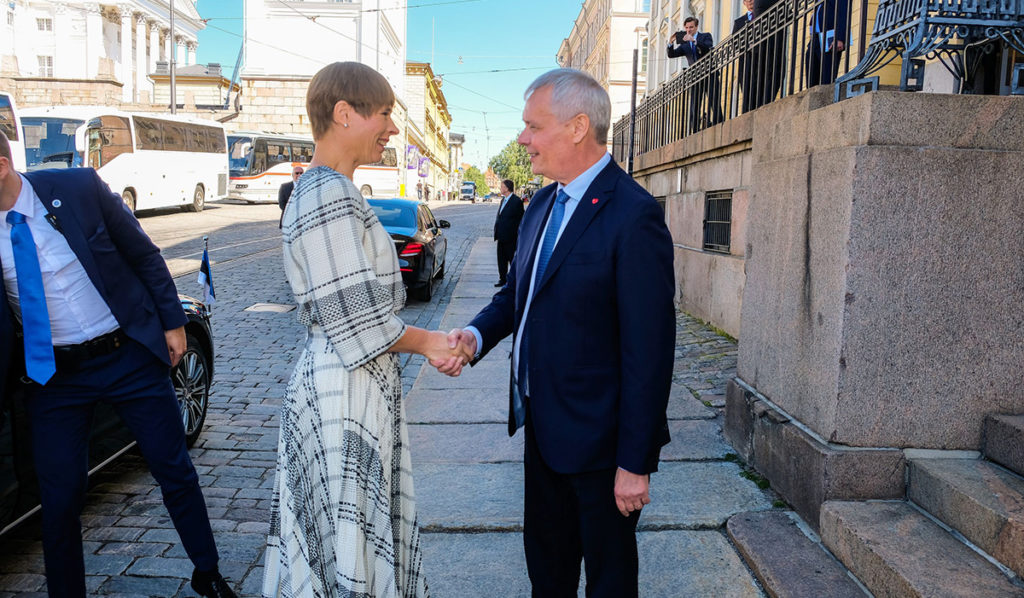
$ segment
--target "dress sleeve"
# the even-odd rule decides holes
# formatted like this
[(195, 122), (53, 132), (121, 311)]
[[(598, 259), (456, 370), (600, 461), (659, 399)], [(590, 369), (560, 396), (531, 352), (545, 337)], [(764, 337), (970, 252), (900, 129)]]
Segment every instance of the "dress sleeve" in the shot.
[(304, 222), (292, 242), (294, 265), (302, 274), (305, 289), (300, 298), (300, 320), (304, 313), (323, 329), (346, 369), (353, 370), (382, 354), (404, 334), (406, 325), (396, 313), (396, 285), (402, 285), (391, 239), (386, 233), (375, 235), (371, 227), (376, 222), (362, 198), (348, 197), (341, 185), (323, 185), (309, 191), (316, 197), (314, 212), (305, 214)]

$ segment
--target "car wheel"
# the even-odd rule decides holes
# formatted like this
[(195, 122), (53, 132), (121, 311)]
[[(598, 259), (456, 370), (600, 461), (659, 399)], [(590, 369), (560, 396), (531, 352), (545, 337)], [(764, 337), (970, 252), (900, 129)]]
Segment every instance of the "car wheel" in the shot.
[(363, 197), (368, 198), (372, 196), (372, 188), (368, 185), (364, 185), (360, 188), (360, 192)]
[(192, 203), (188, 208), (189, 211), (198, 213), (203, 210), (205, 202), (205, 190), (201, 184), (197, 184), (195, 189)]
[(124, 203), (133, 214), (136, 208), (136, 197), (133, 190), (129, 189), (125, 189), (122, 193), (122, 199)]
[(172, 381), (174, 386), (185, 431), (187, 445), (191, 448), (201, 433), (207, 412), (209, 400), (209, 392), (211, 380), (205, 349), (193, 335), (187, 335), (187, 349), (181, 360), (172, 372)]

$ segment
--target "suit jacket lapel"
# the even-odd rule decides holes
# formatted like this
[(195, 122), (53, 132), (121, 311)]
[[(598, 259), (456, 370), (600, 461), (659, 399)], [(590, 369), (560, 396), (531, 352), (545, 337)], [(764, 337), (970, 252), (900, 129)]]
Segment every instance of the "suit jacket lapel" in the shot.
[(616, 171), (621, 171), (613, 159), (598, 175), (582, 197), (565, 228), (555, 247), (548, 263), (542, 280), (537, 281), (537, 287), (535, 294), (550, 280), (560, 265), (579, 239), (597, 213), (613, 199)]
[[(517, 281), (517, 306), (525, 306), (528, 293), (540, 237), (553, 203), (553, 199), (557, 185), (551, 185), (537, 193), (531, 203), (531, 207), (523, 222), (516, 253)], [(533, 214), (543, 214), (536, 218), (528, 218)], [(526, 257), (526, 262), (520, 262), (520, 257)], [(528, 248), (527, 252), (522, 251)]]

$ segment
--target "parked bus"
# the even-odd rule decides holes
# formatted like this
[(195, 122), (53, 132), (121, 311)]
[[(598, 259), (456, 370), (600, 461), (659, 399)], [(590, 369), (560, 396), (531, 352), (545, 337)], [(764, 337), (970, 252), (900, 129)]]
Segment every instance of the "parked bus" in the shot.
[(225, 131), (220, 123), (156, 113), (130, 113), (99, 106), (57, 106), (53, 107), (22, 109), (21, 116), (27, 170), (89, 166), (96, 169), (99, 175), (123, 200), (132, 211), (157, 208), (180, 206), (196, 212), (203, 210), (207, 198), (221, 198), (227, 194), (228, 168)]
[(24, 152), (24, 144), (22, 140), (21, 126), (18, 112), (12, 95), (5, 92), (0, 92), (0, 131), (9, 139), (12, 155), (12, 161), (14, 169), (20, 171), (25, 171)]
[[(294, 164), (308, 168), (315, 145), (311, 137), (253, 132), (236, 132), (228, 135), (228, 150), (230, 169), (229, 197), (253, 203), (259, 201), (276, 201), (279, 187), (289, 180)], [(380, 163), (358, 167), (354, 174), (354, 183), (365, 197), (397, 197), (399, 189), (398, 179), (397, 151), (392, 147), (386, 147)]]

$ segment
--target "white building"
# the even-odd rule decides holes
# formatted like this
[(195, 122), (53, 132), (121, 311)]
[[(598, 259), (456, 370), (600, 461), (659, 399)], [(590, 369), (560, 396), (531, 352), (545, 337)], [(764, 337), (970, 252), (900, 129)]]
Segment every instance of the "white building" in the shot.
[(557, 59), (560, 66), (575, 68), (589, 73), (608, 91), (612, 106), (612, 124), (629, 111), (631, 106), (632, 66), (633, 49), (638, 49), (638, 66), (637, 101), (644, 95), (646, 85), (647, 39), (646, 28), (649, 16), (650, 0), (585, 0), (568, 37), (564, 39), (558, 51)]
[(149, 75), (155, 72), (157, 61), (168, 61), (173, 51), (179, 66), (195, 64), (197, 32), (205, 27), (192, 0), (175, 1), (175, 32), (173, 44), (170, 38), (169, 3), (165, 0), (120, 1), (116, 3), (37, 0), (9, 0), (0, 11), (3, 15), (0, 27), (0, 76), (15, 79), (50, 79), (64, 82), (113, 81), (120, 84), (121, 102), (139, 102), (152, 97), (154, 87)]

